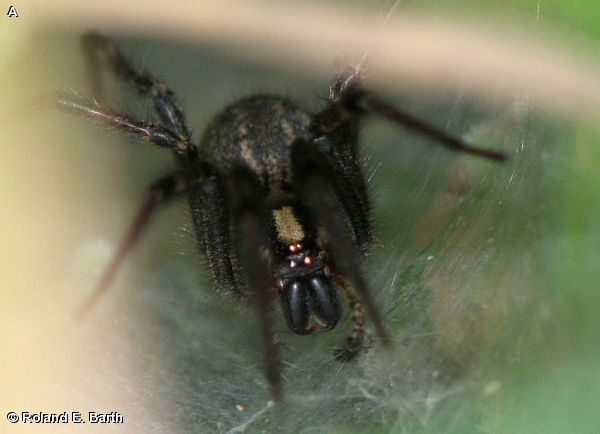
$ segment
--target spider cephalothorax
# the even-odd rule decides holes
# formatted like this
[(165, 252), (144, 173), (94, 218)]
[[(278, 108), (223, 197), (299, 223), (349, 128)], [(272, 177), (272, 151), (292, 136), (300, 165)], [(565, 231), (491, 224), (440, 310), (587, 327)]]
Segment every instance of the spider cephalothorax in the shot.
[[(363, 346), (365, 319), (363, 308), (382, 343), (387, 346), (390, 340), (382, 319), (370, 295), (362, 268), (364, 255), (373, 238), (370, 217), (371, 207), (358, 154), (359, 121), (366, 113), (376, 113), (434, 138), (450, 148), (497, 160), (504, 159), (503, 154), (473, 147), (421, 122), (384, 102), (361, 87), (361, 78), (357, 70), (350, 67), (340, 74), (331, 88), (327, 104), (321, 112), (312, 114), (280, 96), (256, 95), (233, 103), (216, 116), (207, 128), (199, 148), (192, 143), (184, 114), (171, 91), (147, 72), (134, 69), (111, 41), (92, 32), (83, 38), (96, 90), (94, 101), (60, 98), (58, 104), (172, 150), (178, 164), (176, 171), (152, 183), (148, 197), (93, 294), (79, 313), (85, 312), (109, 285), (123, 259), (135, 243), (157, 205), (181, 193), (188, 196), (198, 240), (216, 283), (223, 289), (253, 299), (259, 313), (265, 345), (267, 377), (274, 400), (282, 397), (279, 355), (272, 312), (274, 299), (279, 297), (288, 328), (298, 335), (331, 330), (342, 319), (340, 292), (349, 300), (352, 322), (349, 336), (335, 354), (339, 361), (349, 361), (358, 355)], [(103, 63), (117, 75), (131, 83), (139, 93), (148, 97), (154, 105), (160, 124), (139, 120), (107, 108), (95, 101), (100, 99), (99, 63)]]
[(298, 334), (305, 335), (317, 331), (327, 331), (335, 327), (341, 316), (342, 311), (335, 283), (327, 265), (324, 252), (315, 242), (312, 234), (306, 234), (304, 227), (297, 219), (291, 206), (284, 206), (273, 211), (277, 238), (280, 245), (276, 248), (277, 267), (275, 267), (276, 285), (282, 304), (283, 310), (289, 329)]

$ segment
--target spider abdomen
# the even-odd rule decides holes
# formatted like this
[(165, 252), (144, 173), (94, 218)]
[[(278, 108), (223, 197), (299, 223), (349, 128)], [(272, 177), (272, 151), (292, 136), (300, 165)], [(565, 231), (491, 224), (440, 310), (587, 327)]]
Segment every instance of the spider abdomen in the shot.
[(300, 108), (290, 101), (281, 97), (260, 95), (243, 99), (227, 107), (215, 117), (208, 127), (201, 143), (201, 151), (206, 159), (211, 162), (226, 174), (240, 166), (247, 168), (256, 175), (261, 185), (270, 190), (280, 190), (284, 184), (290, 183), (290, 146), (297, 139), (308, 140), (311, 114)]

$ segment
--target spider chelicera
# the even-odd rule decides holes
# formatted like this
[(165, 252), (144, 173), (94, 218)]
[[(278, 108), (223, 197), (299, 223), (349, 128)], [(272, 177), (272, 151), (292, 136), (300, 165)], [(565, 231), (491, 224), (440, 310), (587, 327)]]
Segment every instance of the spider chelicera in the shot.
[[(495, 160), (504, 160), (504, 154), (473, 147), (402, 112), (361, 87), (360, 72), (350, 67), (340, 73), (331, 88), (325, 108), (314, 115), (281, 96), (257, 95), (242, 99), (225, 108), (208, 126), (199, 147), (193, 144), (185, 116), (172, 91), (146, 71), (135, 69), (110, 40), (96, 33), (88, 33), (82, 39), (90, 67), (96, 100), (62, 97), (57, 100), (61, 106), (140, 137), (158, 146), (171, 150), (178, 164), (177, 170), (153, 183), (147, 198), (93, 293), (79, 312), (81, 317), (108, 287), (124, 258), (135, 244), (157, 206), (182, 193), (188, 196), (198, 240), (217, 284), (225, 290), (252, 298), (259, 314), (266, 351), (266, 374), (274, 401), (283, 398), (279, 357), (272, 302), (279, 297), (287, 325), (295, 334), (305, 335), (334, 328), (343, 314), (338, 289), (349, 299), (352, 322), (351, 330), (343, 345), (336, 350), (335, 359), (349, 362), (361, 352), (365, 331), (364, 309), (383, 345), (389, 345), (390, 339), (378, 310), (371, 298), (362, 268), (363, 257), (373, 238), (370, 216), (371, 205), (358, 155), (359, 120), (367, 113), (376, 113), (428, 136), (453, 149)], [(134, 86), (138, 93), (150, 98), (161, 124), (146, 122), (112, 110), (97, 102), (101, 94), (100, 64)]]

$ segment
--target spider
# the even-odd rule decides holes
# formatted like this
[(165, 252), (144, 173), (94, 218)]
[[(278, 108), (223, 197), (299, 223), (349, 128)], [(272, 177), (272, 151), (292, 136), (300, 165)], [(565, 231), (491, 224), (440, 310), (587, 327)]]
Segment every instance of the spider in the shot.
[[(342, 309), (338, 290), (349, 299), (352, 326), (349, 335), (333, 356), (342, 363), (355, 359), (363, 348), (365, 332), (365, 311), (383, 345), (390, 346), (390, 338), (378, 309), (370, 295), (362, 265), (364, 256), (374, 236), (370, 218), (371, 204), (358, 155), (359, 122), (367, 113), (375, 113), (433, 138), (449, 148), (500, 161), (504, 159), (503, 153), (473, 147), (404, 113), (361, 87), (361, 76), (358, 70), (350, 67), (340, 72), (331, 87), (325, 108), (315, 115), (278, 95), (255, 95), (234, 102), (217, 115), (207, 127), (199, 147), (193, 144), (184, 113), (172, 91), (148, 72), (134, 68), (112, 41), (98, 33), (87, 33), (82, 40), (93, 80), (95, 101), (61, 96), (57, 101), (60, 106), (139, 137), (172, 152), (178, 164), (175, 171), (151, 184), (148, 196), (94, 291), (79, 312), (80, 318), (109, 286), (123, 260), (135, 244), (157, 206), (183, 193), (188, 196), (197, 238), (216, 283), (225, 290), (252, 299), (259, 314), (266, 355), (266, 375), (273, 399), (278, 402), (283, 396), (273, 302), (279, 298), (288, 328), (296, 334), (305, 335), (332, 330), (341, 319)], [(100, 68), (102, 64), (152, 102), (161, 123), (142, 121), (100, 105), (101, 86)]]

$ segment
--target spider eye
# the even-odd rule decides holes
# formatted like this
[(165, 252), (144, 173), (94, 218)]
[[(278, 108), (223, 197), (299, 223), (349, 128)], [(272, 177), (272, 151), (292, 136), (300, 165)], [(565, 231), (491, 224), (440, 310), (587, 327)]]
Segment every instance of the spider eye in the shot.
[(297, 243), (295, 244), (291, 244), (288, 246), (288, 250), (293, 253), (297, 252), (302, 250), (303, 246), (301, 244)]

